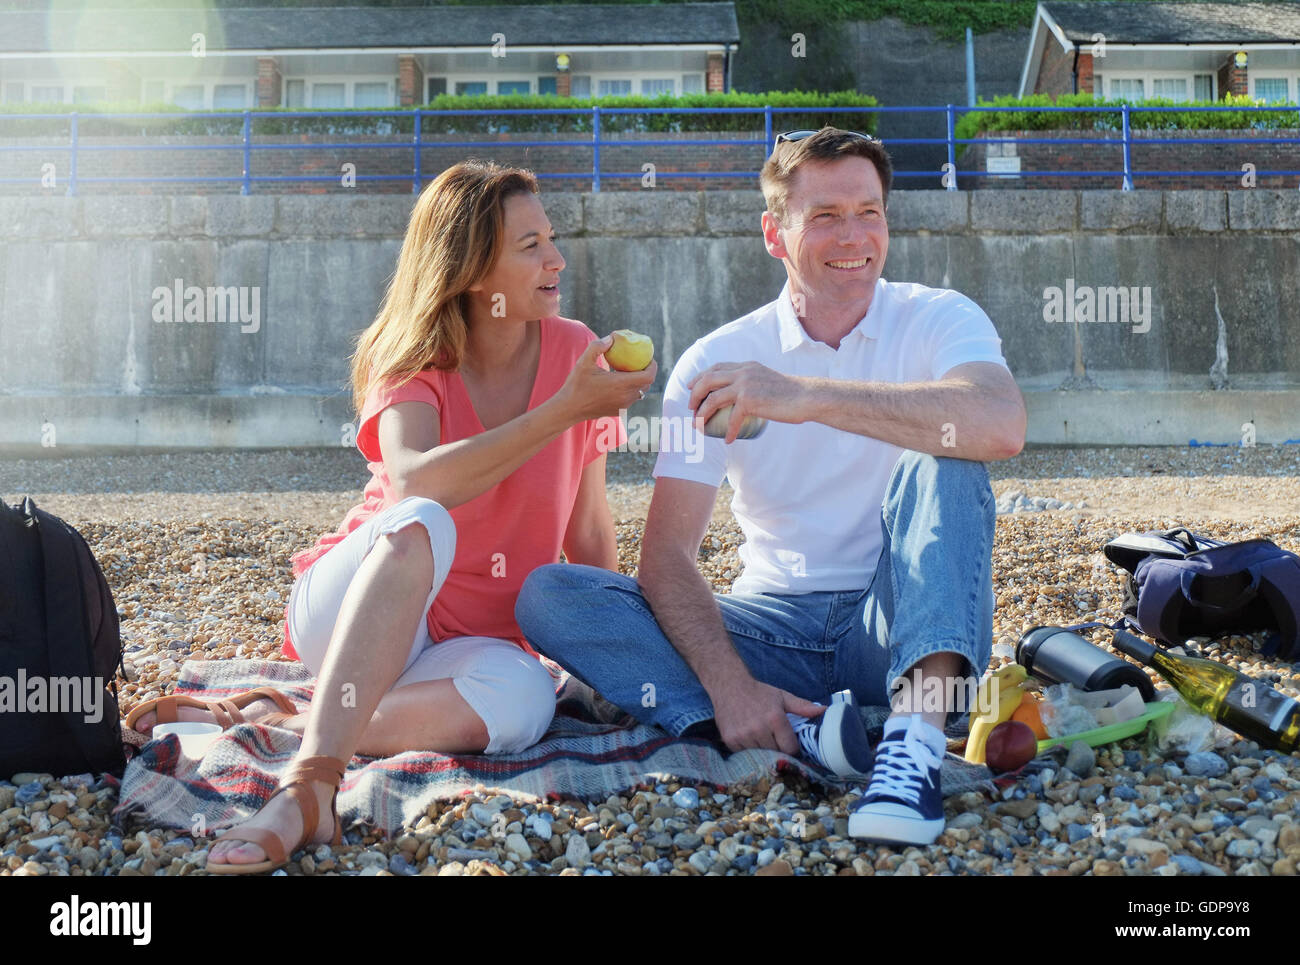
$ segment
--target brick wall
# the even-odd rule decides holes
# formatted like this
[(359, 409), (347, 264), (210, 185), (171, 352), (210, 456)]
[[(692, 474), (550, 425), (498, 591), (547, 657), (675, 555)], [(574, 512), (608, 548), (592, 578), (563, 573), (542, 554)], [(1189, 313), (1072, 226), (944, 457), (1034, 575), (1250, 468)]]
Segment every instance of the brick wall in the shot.
[[(601, 190), (643, 190), (644, 164), (653, 164), (656, 191), (756, 190), (756, 173), (764, 158), (763, 133), (753, 132), (607, 135), (612, 141), (601, 146)], [(317, 134), (253, 137), (253, 145), (295, 145), (251, 151), (252, 176), (315, 176), (323, 180), (253, 183), (251, 193), (410, 193), (415, 154), (409, 144), (393, 147), (361, 147), (367, 144), (391, 144), (401, 136)], [(233, 146), (235, 150), (87, 151), (78, 153), (78, 194), (239, 193), (244, 158), (237, 137), (83, 137), (84, 146)], [(1147, 144), (1148, 138), (1242, 137), (1250, 132), (1178, 132), (1134, 131), (1131, 155), (1137, 188), (1234, 188), (1240, 186), (1242, 164), (1254, 163), (1256, 171), (1300, 169), (1300, 144)], [(1049, 144), (972, 145), (958, 160), (960, 189), (1116, 188), (1120, 175), (1003, 178), (986, 175), (986, 153), (1017, 153), (1023, 172), (1039, 170), (1122, 171), (1122, 146), (1117, 133), (1036, 131), (995, 135), (1052, 138), (1090, 137), (1107, 140), (1099, 144)], [(421, 150), (421, 170), (425, 182), (465, 157), (477, 157), (528, 168), (540, 174), (546, 191), (591, 191), (592, 149), (578, 146), (512, 144), (508, 135), (426, 135)], [(43, 164), (54, 164), (56, 186), (44, 189), (36, 183), (0, 183), (0, 194), (64, 194), (70, 169), (66, 138), (0, 138), (0, 178), (41, 177)], [(102, 177), (179, 177), (229, 177), (232, 181), (99, 183), (79, 179)], [(1256, 174), (1258, 187), (1296, 188), (1300, 177)], [(1231, 172), (1215, 178), (1184, 175), (1142, 176), (1142, 170)], [(584, 140), (580, 134), (526, 134), (529, 141)], [(440, 147), (439, 142), (462, 140), (493, 142), (484, 148)], [(302, 151), (297, 145), (342, 142), (359, 146)], [(345, 164), (355, 165), (356, 187), (342, 186)], [(701, 145), (696, 142), (716, 139), (753, 141), (744, 145)], [(5, 146), (48, 146), (49, 151), (5, 152)], [(649, 147), (640, 142), (672, 138), (679, 143)], [(926, 187), (914, 177), (899, 186)], [(1277, 137), (1300, 138), (1299, 131), (1285, 131)], [(576, 177), (546, 177), (566, 173)]]
[[(683, 191), (757, 189), (757, 172), (764, 159), (763, 133), (759, 132), (713, 132), (609, 134), (601, 149), (602, 190), (643, 190), (644, 164), (654, 164), (655, 190)], [(230, 145), (235, 150), (87, 151), (77, 154), (78, 194), (175, 194), (239, 193), (244, 159), (238, 138), (207, 136), (163, 136), (159, 137), (81, 137), (86, 147), (112, 145)], [(359, 145), (392, 143), (402, 135), (301, 134), (252, 137), (253, 145), (273, 144), (350, 143), (359, 147), (306, 150), (292, 148), (252, 150), (250, 171), (253, 176), (310, 175), (324, 180), (253, 183), (251, 193), (411, 193), (415, 151), (408, 145), (370, 149)], [(591, 191), (592, 149), (560, 145), (515, 146), (510, 140), (521, 135), (467, 135), (427, 135), (422, 139), (421, 169), (425, 182), (458, 161), (471, 156), (528, 168), (541, 176), (546, 191)], [(40, 177), (43, 163), (54, 163), (56, 186), (42, 189), (38, 184), (0, 184), (0, 194), (64, 194), (70, 166), (66, 138), (0, 138), (0, 177)], [(99, 177), (178, 177), (229, 177), (235, 181), (98, 183), (79, 179)], [(530, 141), (583, 140), (582, 134), (530, 133), (522, 137)], [(439, 141), (501, 141), (486, 148), (438, 147)], [(343, 164), (355, 165), (356, 187), (343, 187)], [(667, 174), (736, 172), (734, 177), (663, 177)], [(50, 151), (4, 152), (4, 146), (49, 145)], [(742, 145), (698, 145), (693, 142), (716, 139), (753, 141)], [(648, 146), (639, 142), (672, 138), (681, 144)], [(544, 177), (562, 173), (579, 174), (575, 177)], [(366, 180), (378, 174), (388, 180)]]
[(716, 52), (709, 52), (707, 58), (706, 83), (706, 92), (723, 92), (725, 85), (725, 74), (723, 54)]
[(1080, 51), (1078, 55), (1077, 66), (1078, 80), (1077, 93), (1094, 93), (1094, 58), (1092, 53)]
[(399, 59), (398, 88), (398, 102), (400, 106), (407, 107), (423, 103), (426, 99), (424, 88), (424, 73), (417, 59), (410, 55), (402, 55)]
[(270, 57), (260, 57), (257, 64), (257, 78), (256, 91), (258, 107), (278, 107), (281, 103), (282, 77), (277, 59)]
[[(1145, 143), (1151, 139), (1165, 139), (1267, 136), (1300, 139), (1300, 130), (1261, 132), (1240, 131), (1159, 131), (1133, 130), (1130, 154), (1135, 188), (1188, 189), (1233, 189), (1241, 186), (1243, 164), (1253, 164), (1257, 173), (1268, 170), (1300, 170), (1300, 143), (1230, 144), (1177, 143), (1169, 144)], [(986, 170), (986, 153), (1017, 153), (1022, 172), (1054, 170), (1123, 172), (1123, 144), (1118, 132), (1084, 131), (1034, 131), (1030, 132), (998, 132), (991, 137), (1072, 138), (1106, 138), (1105, 144), (1041, 144), (971, 145), (959, 161), (959, 188), (1038, 189), (1096, 189), (1120, 187), (1120, 174), (1101, 176), (1005, 178), (974, 174)], [(1300, 175), (1265, 175), (1256, 173), (1256, 187), (1295, 188), (1300, 184)], [(1174, 174), (1142, 176), (1141, 171), (1215, 171), (1230, 172), (1216, 178)]]
[(1235, 62), (1231, 62), (1228, 71), (1228, 88), (1232, 94), (1239, 96), (1244, 96), (1248, 94), (1248, 68), (1239, 68), (1235, 66)]

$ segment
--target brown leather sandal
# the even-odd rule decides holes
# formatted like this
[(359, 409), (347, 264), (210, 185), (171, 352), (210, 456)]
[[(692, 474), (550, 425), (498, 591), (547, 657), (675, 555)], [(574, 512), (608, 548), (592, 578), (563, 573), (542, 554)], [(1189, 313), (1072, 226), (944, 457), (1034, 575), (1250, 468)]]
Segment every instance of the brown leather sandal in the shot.
[(270, 699), (283, 711), (283, 715), (266, 715), (278, 717), (277, 724), (298, 712), (292, 701), (283, 694), (269, 687), (261, 687), (232, 697), (216, 701), (203, 701), (187, 695), (167, 695), (146, 701), (133, 709), (126, 719), (125, 724), (128, 729), (135, 730), (136, 723), (151, 709), (156, 713), (155, 724), (172, 723), (179, 719), (177, 711), (179, 707), (190, 707), (209, 710), (224, 732), (235, 725), (248, 722), (239, 711), (261, 698)]
[(297, 843), (286, 852), (278, 835), (270, 829), (260, 828), (243, 829), (231, 828), (216, 838), (212, 845), (226, 839), (255, 844), (263, 849), (268, 859), (259, 863), (236, 864), (207, 862), (207, 870), (213, 874), (256, 874), (274, 870), (288, 864), (289, 856), (304, 846), (316, 831), (320, 812), (310, 783), (317, 781), (333, 784), (334, 790), (330, 806), (335, 830), (329, 844), (336, 845), (342, 841), (342, 831), (336, 808), (338, 788), (346, 770), (346, 762), (328, 756), (314, 756), (293, 763), (279, 786), (268, 802), (284, 791), (299, 808), (303, 821), (303, 831)]

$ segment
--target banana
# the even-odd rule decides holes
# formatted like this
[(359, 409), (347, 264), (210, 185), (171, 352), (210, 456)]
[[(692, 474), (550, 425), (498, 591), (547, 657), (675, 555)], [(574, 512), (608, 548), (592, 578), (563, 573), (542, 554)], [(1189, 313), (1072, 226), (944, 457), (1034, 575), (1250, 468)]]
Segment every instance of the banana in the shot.
[[(970, 729), (964, 759), (972, 763), (985, 763), (985, 747), (989, 734), (997, 724), (1009, 719), (1019, 705), (1024, 695), (1023, 685), (1029, 677), (1026, 668), (1017, 663), (1011, 663), (986, 676), (978, 688), (977, 708), (972, 711)], [(986, 714), (980, 708), (990, 708)]]

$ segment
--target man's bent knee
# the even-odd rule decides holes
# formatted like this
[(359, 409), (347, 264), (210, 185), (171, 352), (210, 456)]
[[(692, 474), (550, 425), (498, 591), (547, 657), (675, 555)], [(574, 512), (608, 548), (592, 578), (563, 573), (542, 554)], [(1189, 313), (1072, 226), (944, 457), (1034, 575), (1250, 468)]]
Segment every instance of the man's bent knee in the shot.
[(563, 599), (574, 592), (590, 591), (590, 571), (594, 568), (565, 563), (543, 565), (532, 571), (525, 579), (517, 598), (515, 610), (516, 620), (530, 639), (533, 633), (539, 632), (553, 620), (564, 613), (570, 602)]

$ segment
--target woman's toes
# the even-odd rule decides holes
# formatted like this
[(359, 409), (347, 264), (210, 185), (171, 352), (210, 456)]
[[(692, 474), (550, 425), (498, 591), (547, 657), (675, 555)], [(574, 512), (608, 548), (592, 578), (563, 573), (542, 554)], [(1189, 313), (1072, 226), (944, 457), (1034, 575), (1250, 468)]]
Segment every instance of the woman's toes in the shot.
[(260, 847), (252, 843), (244, 842), (236, 844), (228, 854), (227, 860), (231, 863), (242, 864), (249, 864), (256, 863), (266, 860), (266, 856)]
[(209, 861), (214, 861), (221, 864), (234, 864), (257, 863), (266, 859), (260, 847), (253, 843), (234, 840), (228, 840), (215, 844), (209, 856)]

